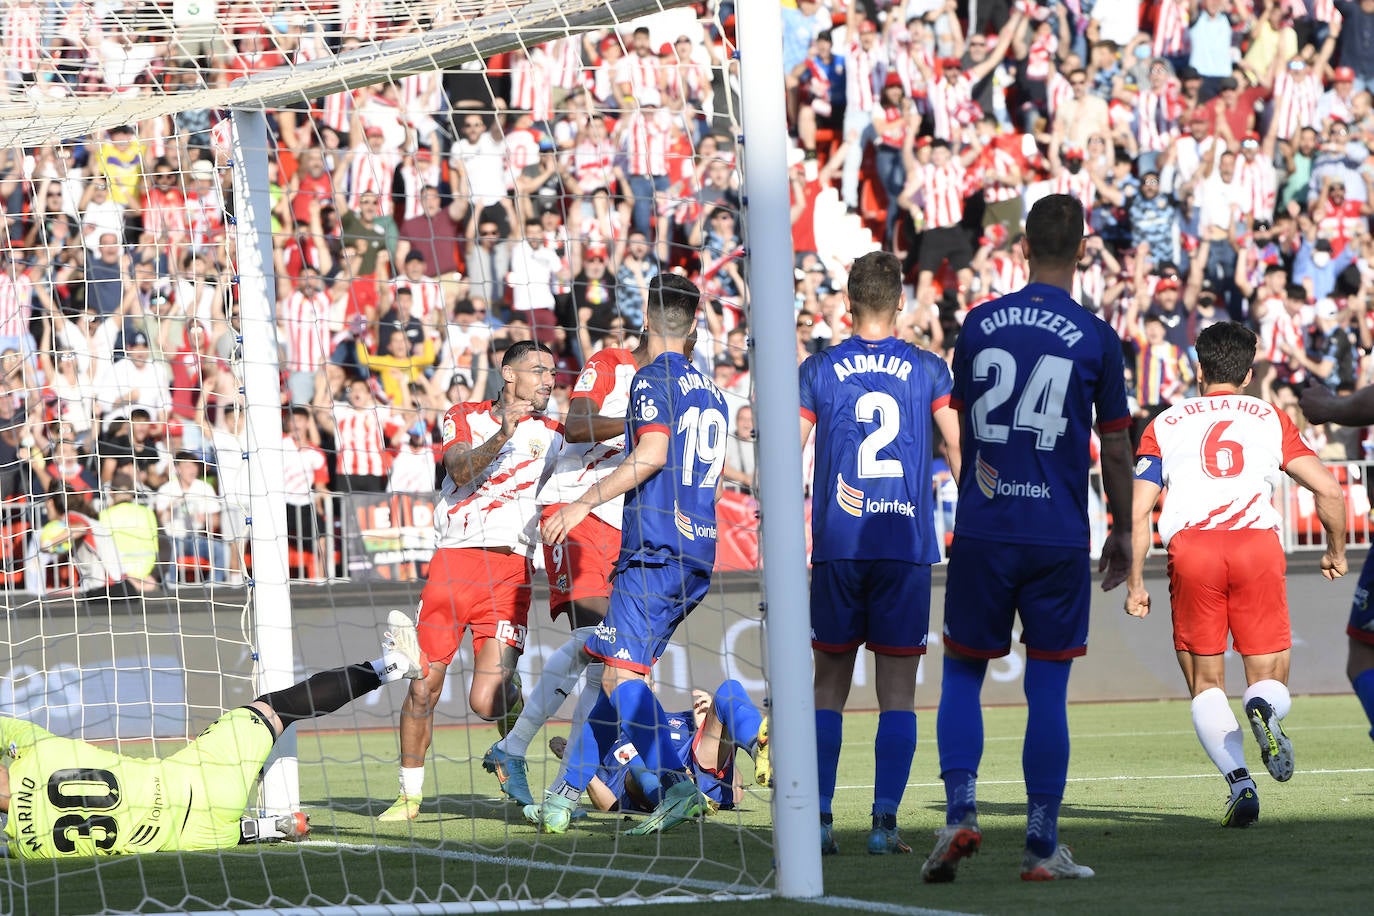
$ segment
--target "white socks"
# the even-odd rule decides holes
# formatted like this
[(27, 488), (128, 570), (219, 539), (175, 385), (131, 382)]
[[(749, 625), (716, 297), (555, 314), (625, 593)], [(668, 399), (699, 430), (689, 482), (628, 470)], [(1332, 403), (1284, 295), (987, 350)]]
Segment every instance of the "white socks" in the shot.
[[(1202, 747), (1219, 771), (1225, 776), (1245, 767), (1242, 732), (1224, 691), (1219, 688), (1210, 688), (1197, 695), (1192, 701), (1191, 708), (1194, 727)], [(1232, 793), (1254, 785), (1252, 779), (1230, 784)]]
[(424, 776), (424, 767), (402, 767), (400, 769), (400, 789), (402, 794), (410, 798), (421, 798)]
[(1290, 693), (1286, 685), (1276, 680), (1270, 679), (1257, 682), (1249, 687), (1244, 694), (1244, 703), (1248, 704), (1253, 699), (1260, 698), (1267, 702), (1273, 709), (1277, 718), (1281, 720), (1285, 718), (1291, 709), (1292, 702)]
[(410, 667), (410, 661), (402, 654), (394, 650), (387, 650), (380, 659), (373, 660), (370, 664), (383, 684), (390, 683), (403, 678)]
[[(590, 626), (574, 630), (571, 638), (546, 661), (537, 682), (526, 699), (523, 711), (507, 736), (497, 744), (509, 755), (524, 757), (530, 745), (547, 720), (555, 714), (575, 688), (588, 662), (588, 658), (582, 649), (593, 630)], [(574, 719), (574, 734), (580, 723)], [(592, 691), (582, 691), (584, 697)]]

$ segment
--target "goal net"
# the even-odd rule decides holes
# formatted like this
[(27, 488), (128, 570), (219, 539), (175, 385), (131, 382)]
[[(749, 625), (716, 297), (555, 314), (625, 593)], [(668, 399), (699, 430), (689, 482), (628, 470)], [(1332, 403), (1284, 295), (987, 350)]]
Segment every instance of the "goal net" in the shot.
[[(414, 613), (435, 546), (437, 448), (448, 407), (497, 395), (504, 350), (525, 338), (546, 342), (556, 358), (548, 416), (565, 417), (584, 363), (601, 350), (636, 346), (651, 277), (677, 271), (707, 294), (692, 360), (726, 392), (730, 426), (708, 446), (720, 456), (719, 549), (712, 589), (663, 654), (653, 677), (663, 707), (690, 720), (696, 689), (710, 696), (732, 679), (758, 708), (768, 700), (759, 560), (737, 66), (734, 62), (734, 3), (673, 0), (188, 0), (66, 5), (14, 0), (4, 6), (0, 111), (0, 519), (0, 713), (134, 758), (172, 756), (224, 712), (315, 672), (376, 657), (389, 609)], [(328, 716), (288, 730), (247, 813), (307, 812), (311, 831), (299, 841), (122, 857), (6, 860), (0, 893), (6, 913), (440, 905), (457, 912), (525, 905), (755, 895), (772, 891), (775, 875), (769, 792), (754, 785), (751, 757), (739, 752), (720, 809), (661, 835), (627, 836), (639, 814), (600, 811), (590, 798), (566, 835), (540, 834), (481, 765), (498, 729), (469, 710), (473, 647), (464, 639), (439, 699), (418, 817), (393, 823), (376, 819), (396, 798), (403, 683), (386, 685)], [(530, 544), (535, 587), (519, 674), (527, 694), (569, 633), (566, 618), (551, 619), (542, 548)], [(526, 756), (536, 802), (560, 771), (549, 739), (567, 737), (575, 696), (539, 731)], [(68, 835), (105, 840), (97, 819), (82, 818)]]

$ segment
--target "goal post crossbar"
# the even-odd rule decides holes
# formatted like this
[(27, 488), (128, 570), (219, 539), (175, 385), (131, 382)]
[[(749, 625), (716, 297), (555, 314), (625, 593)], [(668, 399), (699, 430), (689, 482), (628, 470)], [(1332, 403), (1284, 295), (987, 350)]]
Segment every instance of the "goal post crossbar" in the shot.
[(412, 35), (369, 44), (341, 54), (296, 65), (280, 67), (236, 80), (229, 87), (200, 89), (193, 92), (143, 96), (105, 96), (47, 101), (0, 102), (0, 147), (33, 146), (71, 134), (91, 134), (117, 126), (177, 113), (188, 108), (270, 110), (340, 92), (388, 82), (405, 75), (450, 69), (464, 63), (531, 46), (550, 37), (564, 36), (690, 4), (691, 0), (614, 0), (614, 18), (607, 17), (608, 0), (531, 0), (515, 10), (505, 6), (471, 20)]

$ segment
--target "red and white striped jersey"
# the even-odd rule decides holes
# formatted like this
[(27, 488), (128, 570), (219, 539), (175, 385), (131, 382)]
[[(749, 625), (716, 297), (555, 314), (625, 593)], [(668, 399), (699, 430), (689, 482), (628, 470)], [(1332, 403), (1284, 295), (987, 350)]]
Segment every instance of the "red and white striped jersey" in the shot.
[(668, 175), (667, 149), (671, 131), (667, 111), (660, 109), (655, 111), (653, 117), (646, 117), (642, 110), (634, 110), (621, 121), (621, 140), (628, 162), (628, 173), (637, 176), (664, 176)]
[(1001, 297), (1020, 290), (1027, 284), (1029, 279), (1028, 266), (1023, 259), (1019, 259), (1006, 252), (999, 252), (991, 256), (990, 261), (991, 277), (989, 286), (991, 294), (995, 297)]
[(6, 273), (0, 272), (0, 339), (7, 338), (20, 339), (30, 334), (29, 323), (32, 308), (33, 284), (26, 272), (13, 277)]
[[(624, 459), (624, 436), (602, 442), (586, 443), (565, 442), (558, 454), (551, 477), (539, 492), (537, 503), (544, 505), (572, 502), (582, 496), (591, 486), (611, 473)], [(570, 397), (590, 399), (594, 414), (611, 417), (623, 416), (628, 410), (631, 383), (638, 367), (630, 350), (619, 348), (606, 348), (592, 355), (579, 376)], [(595, 508), (592, 513), (617, 529), (621, 528), (623, 499), (617, 498)]]
[(190, 244), (197, 249), (205, 249), (222, 235), (224, 227), (224, 204), (222, 195), (218, 189), (213, 187), (204, 193), (193, 190), (185, 194), (186, 208), (186, 221)]
[(650, 97), (646, 90), (652, 90), (656, 94), (659, 90), (659, 63), (657, 58), (651, 54), (642, 56), (637, 53), (631, 53), (620, 59), (616, 64), (614, 74), (614, 82), (618, 86), (628, 83), (630, 87), (630, 92), (640, 104), (644, 104), (646, 99)]
[(546, 57), (548, 72), (552, 85), (567, 90), (578, 88), (586, 88), (587, 77), (583, 67), (580, 48), (581, 42), (580, 35), (552, 40), (542, 46)]
[(1085, 219), (1089, 217), (1093, 208), (1096, 197), (1096, 189), (1086, 165), (1075, 175), (1062, 166), (1051, 182), (1051, 193), (1072, 195), (1082, 203), (1085, 213)]
[(395, 171), (401, 160), (399, 153), (390, 151), (374, 152), (364, 144), (354, 149), (347, 171), (348, 189), (347, 203), (350, 209), (359, 210), (359, 198), (365, 193), (376, 193), (379, 199), (379, 214), (390, 216), (392, 211), (391, 195)]
[(938, 167), (933, 163), (927, 163), (916, 170), (921, 189), (926, 229), (948, 228), (959, 224), (963, 217), (963, 202), (967, 190), (966, 186), (967, 172), (958, 160), (952, 159), (943, 167)]
[(1353, 95), (1350, 100), (1341, 97), (1334, 89), (1329, 89), (1318, 99), (1318, 120), (1324, 123), (1328, 123), (1334, 119), (1338, 119), (1348, 124), (1354, 123), (1357, 119), (1353, 113), (1352, 107)]
[(24, 74), (34, 74), (39, 61), (42, 47), (42, 8), (31, 0), (12, 0), (4, 4), (3, 21), (4, 37), (0, 47), (0, 65), (4, 70)]
[(927, 88), (928, 100), (933, 118), (933, 132), (935, 137), (953, 142), (959, 127), (958, 114), (961, 108), (971, 101), (972, 84), (967, 75), (962, 73), (950, 80), (948, 76), (930, 83)]
[(510, 104), (513, 109), (531, 112), (536, 121), (549, 121), (552, 117), (552, 80), (543, 51), (536, 47), (528, 55), (516, 54), (511, 64), (510, 79)]
[(1168, 494), (1157, 525), (1165, 546), (1175, 534), (1184, 529), (1215, 530), (1261, 530), (1278, 528), (1283, 518), (1272, 502), (1279, 476), (1293, 459), (1314, 455), (1287, 414), (1263, 400), (1233, 392), (1183, 400), (1157, 416), (1145, 430), (1138, 451), (1137, 474), (1156, 463)]
[(866, 51), (855, 42), (850, 48), (846, 60), (846, 105), (860, 111), (867, 112), (876, 107), (880, 84), (879, 80), (885, 67), (886, 58), (881, 46), (876, 44), (871, 51)]
[(321, 370), (330, 351), (331, 330), (329, 323), (331, 308), (331, 298), (324, 292), (309, 294), (297, 289), (280, 304), (278, 320), (288, 345), (287, 371), (313, 373)]
[(1320, 129), (1317, 117), (1317, 106), (1322, 93), (1321, 82), (1317, 75), (1309, 68), (1300, 79), (1294, 79), (1290, 71), (1285, 68), (1279, 71), (1273, 87), (1274, 111), (1273, 116), (1277, 123), (1276, 134), (1280, 139), (1291, 140), (1306, 126)]
[(1333, 258), (1340, 255), (1346, 244), (1356, 237), (1365, 222), (1361, 203), (1347, 198), (1337, 207), (1332, 207), (1329, 201), (1318, 206), (1315, 216), (1318, 227), (1318, 234), (1331, 240)]
[(984, 189), (984, 196), (987, 203), (996, 203), (1020, 198), (1020, 187), (1013, 185), (1003, 185), (991, 180), (991, 176), (1012, 174), (1022, 168), (1016, 157), (1000, 146), (990, 143), (981, 150), (978, 162), (980, 182)]
[(282, 491), (287, 505), (296, 506), (310, 505), (312, 492), (316, 486), (325, 487), (328, 482), (327, 460), (323, 450), (308, 443), (299, 446), (289, 434), (284, 434), (282, 444)]
[(1057, 71), (1050, 78), (1047, 88), (1047, 107), (1051, 120), (1055, 117), (1060, 107), (1070, 102), (1073, 97), (1072, 87), (1067, 78)]
[(420, 73), (403, 76), (398, 83), (401, 95), (401, 110), (413, 117), (418, 114), (432, 116), (444, 108), (440, 81), (435, 73)]
[(608, 140), (598, 143), (584, 137), (566, 156), (566, 161), (582, 193), (588, 194), (599, 188), (610, 187), (614, 180), (614, 171), (616, 152), (614, 145)]
[(146, 191), (143, 212), (145, 230), (151, 234), (155, 244), (164, 251), (170, 250), (175, 256), (179, 248), (186, 243), (188, 223), (185, 194), (177, 187), (166, 189), (153, 187)]
[[(445, 309), (445, 300), (442, 288), (437, 279), (428, 277), (412, 280), (403, 275), (392, 279), (393, 294), (402, 289), (410, 290), (412, 301), (412, 312), (421, 322), (429, 336), (434, 336)], [(438, 320), (435, 316), (442, 316)]]
[(1303, 326), (1299, 315), (1293, 315), (1288, 312), (1283, 299), (1275, 297), (1264, 300), (1267, 307), (1263, 318), (1258, 320), (1260, 341), (1256, 358), (1280, 365), (1286, 363), (1287, 357), (1281, 348), (1281, 343), (1299, 347), (1303, 345)]
[[(460, 488), (446, 474), (435, 511), (436, 548), (485, 547), (504, 547), (527, 554), (532, 552), (539, 516), (536, 494), (563, 442), (563, 429), (560, 423), (541, 416), (530, 416), (520, 422), (493, 462), (474, 481)], [(448, 410), (442, 425), (442, 452), (460, 443), (476, 448), (498, 434), (502, 423), (492, 412), (493, 401), (459, 403)]]
[(379, 23), (382, 18), (382, 0), (340, 0), (341, 36), (355, 36), (364, 42), (376, 41), (379, 36)]
[(1058, 38), (1051, 32), (1044, 35), (1037, 35), (1030, 45), (1025, 66), (1025, 75), (1027, 79), (1038, 81), (1045, 81), (1053, 71), (1053, 61), (1059, 46)]
[(401, 188), (401, 212), (394, 217), (398, 223), (423, 215), (424, 211), (421, 201), (422, 192), (425, 187), (437, 187), (442, 179), (442, 168), (437, 160), (431, 160), (428, 165), (421, 167), (414, 162), (402, 163), (395, 173), (393, 188), (398, 178)]
[(321, 115), (323, 124), (343, 136), (347, 136), (352, 112), (355, 106), (354, 92), (345, 91), (328, 95), (324, 97)]
[(1190, 37), (1188, 32), (1189, 18), (1189, 0), (1162, 0), (1158, 7), (1156, 24), (1151, 49), (1152, 57), (1177, 57), (1186, 54), (1190, 49)]
[(522, 128), (509, 131), (505, 136), (504, 149), (506, 168), (506, 187), (514, 187), (515, 177), (520, 175), (525, 168), (538, 162), (539, 154), (539, 137), (533, 129)]
[(1107, 285), (1106, 273), (1100, 261), (1096, 261), (1086, 268), (1080, 268), (1075, 271), (1071, 295), (1074, 300), (1095, 311), (1101, 308)]
[(1252, 159), (1247, 160), (1243, 155), (1238, 159), (1236, 165), (1236, 180), (1239, 186), (1242, 212), (1255, 219), (1271, 220), (1277, 197), (1277, 177), (1275, 168), (1271, 160), (1262, 155), (1257, 155)]
[(1164, 152), (1179, 134), (1177, 117), (1180, 110), (1175, 101), (1173, 87), (1162, 92), (1156, 92), (1147, 88), (1138, 93), (1135, 108), (1136, 135), (1140, 150), (1144, 152)]
[(928, 70), (934, 70), (936, 66), (934, 54), (929, 49), (912, 45), (907, 53), (896, 56), (892, 64), (892, 71), (897, 73), (902, 82), (904, 95), (910, 98), (926, 94), (926, 79), (918, 60), (922, 60)]
[(383, 476), (387, 470), (386, 440), (403, 428), (403, 421), (383, 404), (359, 410), (347, 402), (336, 402), (333, 406), (337, 457), (336, 468), (338, 474)]

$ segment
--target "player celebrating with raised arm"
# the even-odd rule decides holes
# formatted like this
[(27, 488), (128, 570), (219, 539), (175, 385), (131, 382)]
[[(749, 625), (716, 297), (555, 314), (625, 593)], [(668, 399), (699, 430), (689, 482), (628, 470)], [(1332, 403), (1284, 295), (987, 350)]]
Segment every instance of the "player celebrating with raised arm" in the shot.
[(1305, 443), (1288, 415), (1268, 402), (1241, 393), (1250, 382), (1257, 343), (1255, 334), (1238, 323), (1224, 322), (1204, 329), (1196, 341), (1201, 396), (1174, 404), (1148, 424), (1137, 451), (1133, 508), (1133, 552), (1125, 611), (1139, 618), (1150, 612), (1150, 597), (1142, 577), (1151, 542), (1150, 517), (1163, 489), (1169, 491), (1157, 525), (1167, 551), (1175, 650), (1192, 698), (1192, 720), (1200, 743), (1230, 788), (1221, 826), (1243, 828), (1259, 819), (1257, 787), (1245, 766), (1241, 729), (1224, 690), (1224, 654), (1228, 629), (1246, 674), (1245, 711), (1268, 771), (1278, 782), (1290, 779), (1294, 768), (1292, 746), (1279, 724), (1291, 707), (1288, 679), (1292, 643), (1285, 582), (1286, 559), (1278, 534), (1281, 517), (1271, 500), (1281, 471), (1314, 494), (1317, 513), (1328, 538), (1321, 564), (1323, 575), (1330, 580), (1345, 575), (1345, 497), (1337, 481)]
[[(1366, 557), (1354, 593), (1347, 627), (1348, 645), (1347, 676), (1371, 724), (1370, 737), (1374, 739), (1374, 604), (1369, 600), (1374, 584), (1374, 549)], [(1374, 423), (1374, 386), (1367, 386), (1345, 396), (1336, 396), (1323, 385), (1312, 385), (1302, 392), (1300, 402), (1304, 414), (1311, 423), (1333, 422), (1345, 426), (1367, 426)]]
[(937, 724), (941, 772), (947, 796), (946, 824), (921, 871), (926, 882), (953, 881), (959, 861), (979, 850), (982, 836), (977, 823), (976, 780), (983, 749), (981, 690), (989, 659), (1007, 655), (1018, 613), (1027, 656), (1024, 689), (1029, 707), (1022, 761), (1028, 799), (1026, 845), (1020, 874), (1025, 881), (1091, 877), (1092, 869), (1074, 863), (1067, 847), (1058, 843), (1057, 824), (1070, 759), (1066, 696), (1072, 659), (1086, 652), (1091, 592), (1088, 510), (1091, 430), (1096, 413), (1104, 487), (1116, 523), (1105, 541), (1100, 566), (1105, 591), (1122, 584), (1130, 563), (1131, 451), (1120, 339), (1112, 328), (1070, 298), (1077, 262), (1083, 257), (1083, 206), (1074, 196), (1054, 194), (1037, 201), (1027, 219), (1023, 244), (1031, 280), (1023, 290), (979, 306), (962, 328), (954, 353), (952, 405), (961, 413), (963, 463), (946, 586), (942, 688)]
[(852, 682), (857, 649), (864, 643), (876, 654), (876, 688), (880, 712), (875, 742), (875, 778), (869, 853), (911, 852), (897, 832), (896, 815), (906, 786), (917, 741), (915, 698), (917, 669), (928, 639), (931, 565), (940, 559), (933, 521), (931, 417), (945, 441), (953, 474), (960, 471), (958, 416), (949, 405), (950, 373), (941, 357), (895, 338), (895, 324), (903, 303), (901, 264), (890, 252), (872, 252), (853, 262), (847, 284), (854, 336), (807, 359), (800, 370), (802, 444), (816, 431), (811, 612), (823, 854), (836, 854), (831, 811), (842, 741), (842, 713)]
[(516, 665), (525, 643), (531, 592), (531, 540), (538, 513), (535, 497), (552, 457), (562, 445), (562, 426), (543, 415), (554, 385), (554, 358), (546, 346), (532, 341), (519, 341), (506, 350), (500, 367), (504, 383), (497, 401), (468, 402), (452, 406), (443, 420), (443, 464), (446, 474), (435, 513), (436, 547), (418, 609), (418, 639), (430, 663), (426, 677), (413, 681), (402, 707), (400, 723), (400, 792), (396, 802), (378, 817), (384, 821), (414, 819), (422, 799), (424, 763), (432, 738), (434, 713), (447, 671), (468, 628), (472, 631), (474, 666), (468, 701), (474, 713), (505, 728), (517, 718), (522, 703)]
[(12, 760), (0, 769), (0, 810), (9, 813), (4, 832), (11, 854), (24, 858), (81, 857), (228, 848), (247, 840), (292, 838), (309, 830), (303, 815), (274, 818), (265, 824), (243, 812), (275, 742), (289, 724), (329, 714), (387, 682), (423, 677), (425, 668), (413, 624), (404, 613), (393, 611), (380, 659), (318, 673), (291, 687), (261, 695), (250, 704), (225, 713), (182, 750), (167, 758), (128, 757), (78, 740), (59, 737), (27, 721), (0, 716), (0, 739)]
[[(582, 730), (569, 745), (566, 774), (543, 804), (526, 806), (525, 816), (551, 834), (566, 832), (573, 809), (621, 732), (637, 749), (651, 775), (663, 774), (667, 786), (648, 784), (646, 788), (659, 809), (645, 827), (665, 830), (705, 811), (708, 802), (688, 776), (675, 769), (670, 725), (646, 678), (678, 625), (707, 594), (716, 552), (715, 491), (724, 463), (727, 426), (725, 401), (720, 391), (681, 354), (695, 326), (700, 293), (692, 283), (671, 273), (653, 280), (647, 293), (646, 332), (650, 362), (634, 376), (626, 435), (633, 449), (616, 470), (545, 521), (542, 530), (546, 543), (557, 545), (600, 503), (625, 495), (621, 545), (607, 617), (585, 644), (584, 651), (606, 664), (601, 693)], [(757, 755), (762, 736), (749, 750)]]
[[(545, 567), (550, 589), (550, 612), (554, 618), (567, 613), (573, 637), (547, 659), (515, 725), (484, 754), (483, 767), (497, 777), (503, 793), (523, 805), (533, 803), (524, 756), (537, 733), (571, 693), (585, 668), (589, 683), (600, 683), (602, 667), (581, 650), (593, 628), (604, 620), (611, 592), (610, 577), (619, 553), (623, 498), (616, 498), (599, 505), (559, 544), (544, 544)], [(564, 423), (565, 444), (556, 459), (552, 475), (536, 498), (545, 520), (614, 471), (624, 458), (625, 421), (633, 376), (648, 360), (648, 347), (643, 342), (635, 351), (606, 347), (590, 357), (574, 385)], [(576, 735), (597, 694), (593, 689), (580, 695), (571, 730)]]

